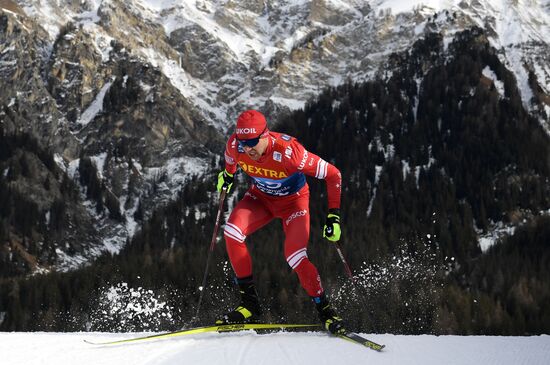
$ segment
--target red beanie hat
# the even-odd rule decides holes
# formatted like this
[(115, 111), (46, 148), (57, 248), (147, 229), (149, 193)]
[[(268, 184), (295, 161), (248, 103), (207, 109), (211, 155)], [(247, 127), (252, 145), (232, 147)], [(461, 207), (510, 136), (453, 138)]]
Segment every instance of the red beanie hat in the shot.
[(241, 140), (254, 139), (254, 138), (263, 137), (268, 134), (267, 124), (266, 120), (264, 116), (261, 112), (254, 110), (246, 110), (240, 114), (237, 120), (236, 131), (237, 138)]

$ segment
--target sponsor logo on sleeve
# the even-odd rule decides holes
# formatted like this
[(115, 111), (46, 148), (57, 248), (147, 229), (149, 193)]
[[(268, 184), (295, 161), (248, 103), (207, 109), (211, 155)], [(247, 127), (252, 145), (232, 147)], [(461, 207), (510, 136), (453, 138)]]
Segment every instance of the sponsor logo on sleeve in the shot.
[(303, 157), (298, 167), (298, 170), (303, 170), (303, 169), (305, 166), (306, 162), (308, 158), (308, 152), (309, 151), (305, 150), (304, 151)]
[(290, 159), (292, 155), (292, 153), (293, 151), (291, 146), (287, 146), (289, 147), (286, 147), (285, 152), (285, 157), (286, 157)]
[(275, 151), (273, 154), (273, 159), (276, 161), (281, 162), (282, 160), (282, 154), (279, 152)]
[(291, 139), (291, 137), (285, 134), (284, 133), (281, 137), (281, 139), (282, 139), (286, 141), (290, 141)]
[(226, 153), (223, 155), (225, 156), (225, 160), (227, 163), (232, 165), (236, 163), (235, 162), (234, 158), (233, 158)]

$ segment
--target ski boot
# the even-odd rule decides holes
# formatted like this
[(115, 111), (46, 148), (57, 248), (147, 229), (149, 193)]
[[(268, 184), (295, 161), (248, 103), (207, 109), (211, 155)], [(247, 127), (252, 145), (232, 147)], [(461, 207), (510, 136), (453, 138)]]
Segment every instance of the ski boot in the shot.
[(254, 284), (252, 278), (246, 278), (244, 279), (237, 279), (237, 283), (239, 287), (241, 296), (241, 303), (232, 311), (224, 315), (215, 321), (216, 325), (251, 323), (257, 322), (259, 317), (262, 314)]
[(330, 303), (326, 297), (324, 293), (319, 297), (314, 297), (313, 299), (317, 309), (319, 316), (320, 321), (326, 330), (333, 334), (342, 334), (346, 333), (342, 319), (338, 316), (336, 312), (332, 307)]

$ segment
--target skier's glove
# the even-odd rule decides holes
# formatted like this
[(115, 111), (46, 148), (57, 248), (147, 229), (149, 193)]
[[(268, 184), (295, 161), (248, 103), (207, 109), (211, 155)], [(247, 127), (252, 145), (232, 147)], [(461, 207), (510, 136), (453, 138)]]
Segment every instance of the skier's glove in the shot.
[(340, 213), (339, 209), (334, 208), (329, 210), (329, 214), (327, 216), (323, 231), (323, 237), (333, 242), (336, 242), (340, 240), (341, 233), (340, 220)]
[(234, 176), (235, 175), (231, 174), (224, 169), (224, 170), (219, 173), (218, 176), (217, 190), (219, 193), (223, 189), (225, 189), (228, 194), (233, 184)]

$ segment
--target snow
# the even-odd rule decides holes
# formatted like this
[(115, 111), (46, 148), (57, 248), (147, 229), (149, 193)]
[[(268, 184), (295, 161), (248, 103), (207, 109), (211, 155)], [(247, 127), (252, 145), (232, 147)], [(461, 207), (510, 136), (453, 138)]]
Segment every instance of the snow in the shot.
[[(144, 174), (147, 180), (154, 180), (155, 176), (159, 176), (166, 174), (169, 178), (169, 184), (171, 185), (165, 188), (173, 191), (172, 198), (176, 197), (179, 189), (175, 188), (184, 185), (188, 179), (195, 175), (200, 175), (204, 173), (205, 167), (210, 163), (208, 159), (196, 157), (176, 157), (168, 160), (163, 167), (148, 168)], [(166, 185), (164, 182), (159, 185)]]
[(66, 252), (59, 248), (56, 248), (55, 253), (56, 251), (57, 258), (60, 264), (55, 268), (61, 272), (65, 272), (73, 269), (78, 267), (82, 267), (86, 262), (90, 262), (88, 258), (80, 254), (69, 255)]
[(435, 11), (439, 11), (446, 8), (449, 8), (458, 1), (444, 0), (422, 0), (418, 1), (396, 0), (381, 0), (374, 2), (373, 7), (378, 10), (391, 9), (391, 13), (394, 15), (405, 12), (409, 12), (416, 8), (420, 6), (429, 7)]
[(306, 100), (300, 100), (273, 96), (273, 97), (269, 98), (276, 103), (280, 105), (284, 105), (291, 109), (291, 110), (304, 109), (305, 107)]
[(112, 330), (116, 331), (124, 328), (132, 330), (137, 322), (142, 329), (149, 330), (159, 326), (162, 320), (172, 320), (173, 308), (160, 298), (156, 297), (155, 293), (151, 290), (140, 287), (134, 288), (123, 282), (112, 286), (101, 288), (100, 297), (88, 324), (88, 328), (95, 325), (94, 329), (103, 324), (115, 324)]
[[(530, 101), (533, 94), (528, 82), (528, 75), (525, 64), (534, 59), (523, 48), (516, 45), (531, 42), (549, 43), (550, 35), (550, 13), (544, 9), (545, 3), (540, 1), (524, 0), (510, 1), (506, 0), (471, 3), (476, 9), (477, 14), (463, 10), (475, 19), (481, 27), (490, 26), (496, 31), (494, 37), (489, 37), (491, 44), (498, 50), (505, 51), (498, 55), (502, 62), (515, 74), (521, 94), (524, 106), (531, 111)], [(542, 88), (548, 91), (550, 87), (548, 80), (549, 71), (534, 66), (537, 77)]]
[(98, 13), (99, 6), (100, 6), (102, 1), (100, 0), (87, 0), (87, 3), (91, 5), (91, 10), (89, 11), (85, 11), (82, 13), (78, 14), (77, 18), (80, 19), (79, 23), (85, 25), (98, 22), (100, 19)]
[(103, 180), (103, 174), (104, 168), (106, 161), (107, 156), (107, 152), (103, 152), (96, 156), (90, 156), (90, 158), (93, 162), (96, 168), (98, 173), (98, 177)]
[[(260, 55), (265, 47), (266, 41), (261, 34), (256, 33), (253, 37), (248, 37), (249, 34), (234, 29), (221, 27), (218, 23), (215, 15), (199, 10), (196, 5), (195, 1), (183, 1), (185, 2), (174, 1), (140, 0), (140, 4), (149, 10), (152, 20), (162, 24), (167, 35), (184, 24), (189, 23), (194, 23), (198, 24), (224, 43), (233, 53), (239, 61), (246, 62), (246, 53), (253, 50)], [(242, 18), (257, 18), (257, 14), (245, 12), (239, 14), (235, 13), (234, 16)], [(174, 13), (165, 18), (162, 14), (170, 10)]]
[(482, 73), (484, 76), (492, 80), (494, 84), (496, 89), (501, 97), (505, 97), (505, 92), (504, 83), (498, 79), (495, 73), (491, 70), (489, 66), (487, 66), (483, 69)]
[(87, 344), (82, 340), (100, 341), (124, 339), (143, 334), (83, 333), (0, 333), (0, 350), (4, 364), (80, 364), (84, 365), (119, 364), (154, 364), (159, 365), (182, 364), (215, 364), (222, 365), (237, 364), (241, 365), (300, 364), (404, 364), (417, 365), (444, 364), (450, 365), (469, 364), (524, 364), (537, 365), (547, 364), (550, 357), (550, 335), (527, 337), (453, 336), (435, 336), (366, 335), (369, 339), (383, 343), (387, 346), (381, 353), (319, 332), (295, 333), (279, 333), (260, 335), (251, 331), (219, 334), (212, 333), (115, 346), (98, 346)]
[[(224, 120), (227, 114), (226, 111), (212, 106), (209, 102), (209, 98), (214, 96), (219, 92), (219, 88), (216, 84), (202, 81), (194, 78), (183, 70), (176, 61), (167, 58), (151, 48), (142, 48), (140, 51), (149, 63), (154, 67), (158, 67), (168, 78), (173, 86), (178, 89), (183, 96), (194, 101), (196, 105), (208, 114), (215, 115), (216, 120)], [(201, 95), (205, 97), (196, 98), (197, 95)]]
[(379, 179), (381, 174), (383, 170), (383, 166), (380, 166), (376, 165), (375, 168), (375, 178), (373, 190), (371, 199), (368, 206), (367, 211), (366, 213), (368, 218), (371, 215), (374, 203), (376, 197)]
[[(115, 236), (107, 238), (102, 241), (103, 246), (100, 252), (102, 253), (103, 251), (104, 250), (108, 252), (113, 255), (119, 253), (120, 251), (124, 246), (126, 242), (126, 238), (123, 236), (115, 235)], [(129, 229), (135, 229), (135, 222), (132, 222)]]
[(496, 223), (492, 223), (489, 229), (485, 232), (478, 231), (478, 243), (482, 252), (486, 252), (489, 248), (496, 244), (502, 239), (507, 236), (512, 236), (514, 233), (517, 227), (511, 224), (506, 224), (502, 222), (498, 222)]
[(403, 160), (401, 161), (402, 169), (403, 180), (406, 180), (408, 174), (410, 173), (411, 169), (408, 161)]
[(78, 120), (77, 123), (84, 127), (94, 119), (97, 114), (103, 110), (103, 101), (106, 94), (113, 82), (107, 82), (101, 89), (98, 93), (94, 101), (90, 105), (82, 114)]

